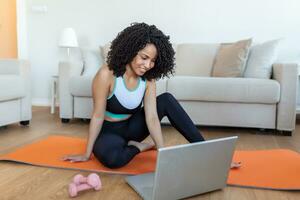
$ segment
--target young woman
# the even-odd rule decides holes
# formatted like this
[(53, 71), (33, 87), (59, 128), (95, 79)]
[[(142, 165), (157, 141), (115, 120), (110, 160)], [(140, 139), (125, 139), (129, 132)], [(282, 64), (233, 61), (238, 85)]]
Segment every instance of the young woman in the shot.
[[(148, 25), (144, 23), (135, 23), (121, 31), (113, 41), (107, 59), (107, 64), (100, 68), (94, 79), (92, 86), (94, 107), (90, 123), (86, 153), (82, 155), (69, 155), (62, 158), (71, 162), (88, 161), (92, 153), (105, 166), (111, 168), (118, 168), (123, 166), (130, 162), (138, 153), (148, 150), (154, 147), (159, 148), (164, 146), (160, 122), (164, 116), (167, 116), (172, 125), (190, 142), (196, 142), (203, 141), (204, 139), (192, 121), (174, 97), (169, 93), (165, 93), (156, 97), (156, 85), (155, 81), (166, 76), (172, 75), (174, 70), (174, 51), (168, 37), (154, 25)], [(142, 143), (142, 142), (149, 134), (155, 143)]]

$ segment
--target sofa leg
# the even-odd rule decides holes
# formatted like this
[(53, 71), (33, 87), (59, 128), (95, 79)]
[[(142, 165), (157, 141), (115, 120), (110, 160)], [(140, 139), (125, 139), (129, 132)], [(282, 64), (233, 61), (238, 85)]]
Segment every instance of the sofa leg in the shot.
[(274, 129), (269, 129), (259, 128), (259, 132), (258, 133), (262, 135), (268, 135), (283, 136), (292, 136), (292, 131), (286, 131)]
[(64, 118), (62, 118), (61, 121), (63, 123), (69, 123), (70, 119)]
[(262, 128), (259, 128), (259, 132), (266, 132), (266, 129)]
[(289, 131), (277, 130), (277, 134), (284, 136), (292, 136), (292, 131)]
[(85, 123), (90, 123), (90, 119), (86, 118), (81, 118), (81, 121)]
[(28, 126), (30, 122), (31, 121), (27, 120), (25, 121), (20, 121), (20, 124), (24, 126)]

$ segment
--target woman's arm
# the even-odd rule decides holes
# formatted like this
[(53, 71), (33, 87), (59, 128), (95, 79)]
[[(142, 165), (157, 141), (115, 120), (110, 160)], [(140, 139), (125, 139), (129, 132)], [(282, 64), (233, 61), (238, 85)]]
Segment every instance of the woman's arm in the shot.
[(144, 100), (144, 105), (146, 121), (149, 132), (151, 137), (155, 143), (156, 147), (159, 148), (163, 147), (164, 144), (162, 134), (161, 127), (157, 112), (156, 99), (156, 85), (155, 80), (151, 80), (153, 81), (147, 81), (147, 85)]
[(72, 162), (84, 161), (89, 160), (90, 156), (91, 156), (94, 144), (97, 137), (102, 127), (106, 106), (107, 97), (109, 93), (110, 89), (111, 77), (112, 79), (111, 73), (107, 67), (103, 65), (94, 78), (93, 81), (92, 85), (93, 107), (93, 111), (89, 127), (89, 133), (87, 141), (86, 152), (82, 155), (69, 155), (64, 157), (63, 160), (68, 160)]
[(94, 144), (95, 141), (98, 136), (103, 124), (106, 105), (107, 97), (109, 93), (110, 84), (109, 71), (107, 68), (102, 68), (97, 74), (94, 79), (93, 82), (92, 86), (93, 104), (93, 111), (90, 123), (89, 130), (89, 134), (86, 152), (86, 156), (90, 158)]

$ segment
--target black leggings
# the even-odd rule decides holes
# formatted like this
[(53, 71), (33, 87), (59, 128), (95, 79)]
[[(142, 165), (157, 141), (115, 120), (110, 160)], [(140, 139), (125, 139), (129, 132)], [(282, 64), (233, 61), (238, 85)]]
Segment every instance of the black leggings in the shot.
[[(111, 168), (118, 168), (124, 166), (130, 161), (140, 152), (138, 148), (132, 145), (126, 144), (131, 140), (141, 142), (150, 134), (147, 127), (144, 110), (143, 107), (141, 110), (134, 114), (129, 119), (119, 122), (114, 122), (104, 121), (102, 128), (95, 142), (93, 149), (94, 156), (105, 166)], [(190, 143), (195, 142), (204, 141), (204, 139), (192, 121), (174, 97), (169, 93), (163, 93), (157, 97), (157, 111), (160, 122), (164, 116), (167, 116), (173, 127), (175, 127)]]

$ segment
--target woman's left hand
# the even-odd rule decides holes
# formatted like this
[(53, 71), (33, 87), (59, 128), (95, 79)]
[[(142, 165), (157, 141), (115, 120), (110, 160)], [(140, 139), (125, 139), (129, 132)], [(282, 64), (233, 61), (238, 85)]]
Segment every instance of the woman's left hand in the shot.
[(77, 155), (67, 155), (62, 157), (61, 160), (65, 161), (76, 162), (84, 162), (89, 160), (89, 157), (84, 154), (81, 155), (81, 154)]
[(229, 168), (233, 169), (241, 167), (241, 162), (232, 162), (231, 165), (231, 167)]

